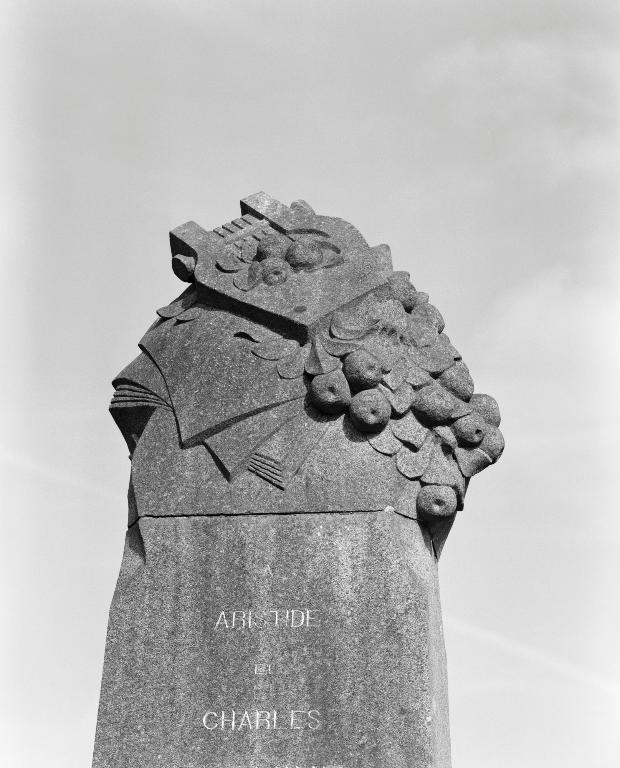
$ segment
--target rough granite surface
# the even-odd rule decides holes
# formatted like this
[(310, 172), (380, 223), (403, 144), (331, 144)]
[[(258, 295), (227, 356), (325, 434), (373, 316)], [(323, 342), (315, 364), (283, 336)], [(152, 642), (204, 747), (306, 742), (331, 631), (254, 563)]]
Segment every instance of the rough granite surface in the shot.
[(112, 604), (94, 766), (187, 768), (274, 768), (278, 766), (320, 766), (414, 768), (449, 767), (448, 711), (436, 561), (429, 542), (416, 522), (387, 511), (381, 512), (146, 519), (129, 529), (123, 566)]
[(140, 342), (140, 355), (116, 377), (110, 410), (130, 450), (129, 523), (120, 576), (111, 606), (93, 766), (106, 768), (450, 768), (446, 670), (436, 564), (472, 477), (499, 459), (504, 447), (498, 405), (490, 395), (476, 392), (470, 372), (444, 330), (443, 317), (404, 272), (393, 272), (388, 245), (370, 246), (356, 228), (341, 219), (319, 215), (303, 200), (286, 206), (262, 192), (241, 201), (241, 216), (209, 231), (191, 221), (171, 231), (172, 268), (188, 289), (162, 309)]

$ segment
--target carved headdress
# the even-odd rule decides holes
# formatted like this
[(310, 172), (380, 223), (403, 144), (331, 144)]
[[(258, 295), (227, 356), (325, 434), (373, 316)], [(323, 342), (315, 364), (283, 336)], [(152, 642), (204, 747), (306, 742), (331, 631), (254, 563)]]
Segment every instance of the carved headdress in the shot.
[(133, 453), (131, 497), (134, 515), (164, 516), (178, 514), (179, 497), (196, 515), (376, 510), (392, 506), (397, 513), (420, 520), (438, 555), (457, 511), (462, 509), (469, 478), (498, 459), (504, 447), (497, 404), (491, 396), (477, 393), (467, 367), (445, 333), (441, 313), (411, 283), (407, 272), (393, 272), (388, 245), (370, 247), (356, 228), (341, 219), (318, 215), (303, 200), (285, 206), (262, 192), (241, 200), (241, 217), (208, 232), (192, 221), (170, 232), (174, 274), (190, 284), (184, 293), (157, 313), (159, 317), (140, 342), (142, 354), (116, 378), (111, 410)]

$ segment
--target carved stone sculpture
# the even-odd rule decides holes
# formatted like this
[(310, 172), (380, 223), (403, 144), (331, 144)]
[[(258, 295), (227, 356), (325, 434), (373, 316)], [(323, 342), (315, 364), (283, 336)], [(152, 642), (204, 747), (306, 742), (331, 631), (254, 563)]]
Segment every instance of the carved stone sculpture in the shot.
[(442, 315), (402, 272), (393, 272), (388, 245), (370, 247), (356, 228), (341, 219), (319, 215), (303, 200), (285, 206), (262, 192), (241, 201), (241, 216), (209, 232), (191, 221), (171, 231), (172, 269), (189, 287), (165, 308), (140, 342), (141, 354), (115, 378), (111, 411), (130, 449), (129, 524), (121, 572), (111, 608), (94, 761), (96, 768), (286, 768), (406, 768), (450, 766), (445, 665), (436, 563), (473, 475), (498, 460), (504, 447), (497, 404), (490, 395), (475, 393), (469, 370), (445, 333)]

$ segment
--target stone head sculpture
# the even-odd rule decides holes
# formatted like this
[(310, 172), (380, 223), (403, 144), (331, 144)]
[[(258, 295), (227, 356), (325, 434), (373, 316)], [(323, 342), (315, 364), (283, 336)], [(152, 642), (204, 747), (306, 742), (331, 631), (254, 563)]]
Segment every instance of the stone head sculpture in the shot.
[(172, 270), (190, 286), (178, 299), (158, 311), (159, 318), (139, 343), (144, 353), (116, 378), (112, 412), (132, 451), (158, 404), (166, 413), (139, 446), (144, 467), (152, 467), (149, 444), (155, 439), (159, 454), (164, 420), (168, 423), (172, 444), (166, 467), (155, 475), (148, 469), (148, 493), (139, 487), (137, 460), (134, 464), (133, 491), (138, 509), (149, 515), (176, 514), (179, 491), (192, 498), (196, 515), (202, 507), (234, 512), (300, 512), (394, 508), (397, 513), (420, 520), (438, 555), (456, 512), (462, 509), (469, 478), (499, 459), (504, 447), (497, 404), (490, 395), (476, 393), (468, 368), (446, 334), (441, 313), (412, 285), (406, 272), (393, 272), (388, 245), (370, 247), (356, 228), (341, 219), (317, 215), (303, 200), (286, 207), (262, 192), (241, 201), (241, 217), (208, 232), (192, 221), (171, 232)]
[(499, 458), (504, 448), (498, 407), (492, 396), (476, 393), (470, 372), (445, 332), (442, 315), (402, 272), (394, 272), (388, 245), (370, 247), (357, 229), (341, 219), (319, 215), (303, 200), (285, 206), (262, 192), (241, 200), (241, 216), (209, 232), (191, 221), (171, 231), (172, 269), (189, 287), (165, 308), (140, 342), (141, 354), (115, 378), (111, 411), (130, 448), (129, 524), (120, 576), (111, 609), (94, 762), (95, 768), (128, 768), (158, 765), (174, 768), (273, 768), (285, 765), (360, 768), (446, 768), (450, 765), (446, 678), (436, 562), (472, 477)]

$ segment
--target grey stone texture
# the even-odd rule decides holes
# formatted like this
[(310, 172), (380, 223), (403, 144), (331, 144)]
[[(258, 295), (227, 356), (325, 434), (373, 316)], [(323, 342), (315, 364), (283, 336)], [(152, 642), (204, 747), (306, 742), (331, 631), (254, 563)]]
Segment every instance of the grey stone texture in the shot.
[(130, 449), (129, 524), (120, 576), (111, 607), (93, 766), (97, 768), (430, 768), (450, 766), (446, 675), (436, 563), (473, 475), (498, 460), (504, 448), (498, 406), (492, 396), (476, 393), (469, 370), (445, 333), (442, 315), (402, 272), (393, 273), (388, 245), (370, 247), (357, 229), (341, 219), (317, 215), (303, 200), (285, 206), (262, 192), (241, 201), (241, 217), (207, 232), (192, 221), (171, 231), (172, 269), (189, 287), (165, 308), (140, 342), (141, 354), (115, 378), (111, 412)]
[(145, 518), (127, 534), (126, 554), (111, 612), (95, 766), (214, 768), (297, 766), (449, 766), (447, 697), (436, 562), (428, 540), (416, 522), (388, 511), (355, 513)]

